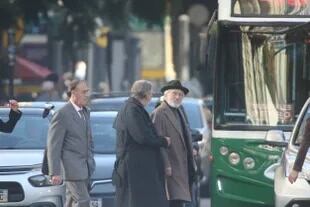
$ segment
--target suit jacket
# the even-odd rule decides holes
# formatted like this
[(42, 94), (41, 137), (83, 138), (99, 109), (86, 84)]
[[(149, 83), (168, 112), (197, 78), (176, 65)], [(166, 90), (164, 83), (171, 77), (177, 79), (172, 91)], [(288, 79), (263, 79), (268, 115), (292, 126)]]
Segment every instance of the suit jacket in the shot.
[(93, 155), (93, 143), (90, 125), (90, 112), (85, 107), (84, 110), (85, 120), (79, 116), (78, 112), (75, 109), (71, 102), (68, 102), (67, 104), (55, 113), (51, 121), (48, 133), (47, 151), (47, 155), (49, 170), (49, 175), (62, 175), (61, 168), (63, 167), (64, 178), (71, 181), (89, 179), (95, 168), (95, 163)]
[(22, 114), (22, 112), (21, 111), (15, 112), (15, 111), (11, 109), (9, 115), (9, 120), (7, 122), (3, 122), (0, 118), (0, 132), (11, 133), (13, 130), (17, 122), (20, 118)]
[(178, 122), (175, 115), (171, 109), (166, 102), (162, 102), (160, 106), (155, 109), (152, 115), (153, 122), (157, 131), (160, 136), (166, 136), (171, 138), (171, 146), (166, 149), (161, 149), (162, 156), (164, 160), (165, 168), (172, 167), (172, 176), (166, 178), (167, 184), (167, 192), (169, 200), (184, 200), (189, 201), (191, 200), (190, 189), (195, 171), (192, 149), (190, 128), (187, 122), (186, 116), (182, 108), (179, 109), (184, 122), (186, 124), (185, 129), (182, 129)]

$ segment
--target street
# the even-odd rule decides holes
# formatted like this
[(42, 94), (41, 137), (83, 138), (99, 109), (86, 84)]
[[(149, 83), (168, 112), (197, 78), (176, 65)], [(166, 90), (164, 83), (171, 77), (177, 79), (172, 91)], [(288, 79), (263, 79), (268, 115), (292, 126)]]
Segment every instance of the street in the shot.
[(200, 207), (210, 207), (211, 206), (210, 203), (210, 199), (208, 198), (202, 198), (201, 200)]

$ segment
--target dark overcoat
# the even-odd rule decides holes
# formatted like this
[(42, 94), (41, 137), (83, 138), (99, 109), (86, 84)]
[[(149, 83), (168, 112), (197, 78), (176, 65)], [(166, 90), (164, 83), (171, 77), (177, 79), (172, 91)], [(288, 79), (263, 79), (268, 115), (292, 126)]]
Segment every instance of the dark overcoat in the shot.
[(171, 146), (166, 149), (162, 149), (161, 152), (164, 162), (165, 168), (172, 168), (172, 176), (166, 177), (168, 200), (178, 200), (191, 201), (191, 197), (190, 190), (194, 179), (196, 167), (193, 158), (192, 149), (190, 128), (188, 124), (186, 116), (182, 106), (178, 109), (181, 116), (185, 124), (185, 128), (183, 130), (178, 123), (178, 121), (173, 111), (166, 102), (162, 102), (161, 105), (156, 108), (152, 114), (152, 118), (156, 129), (159, 135), (166, 136), (171, 138)]
[(123, 181), (121, 182), (120, 186), (116, 186), (116, 207), (168, 207), (168, 202), (166, 196), (164, 182), (164, 172), (163, 163), (160, 154), (160, 147), (167, 147), (167, 142), (165, 138), (158, 136), (149, 115), (140, 102), (136, 99), (131, 97), (127, 100), (125, 104), (119, 112), (115, 121), (114, 126), (117, 132), (117, 148), (116, 146), (117, 159), (119, 160), (118, 171)]
[(13, 130), (17, 122), (20, 118), (22, 114), (23, 113), (19, 111), (15, 111), (11, 109), (9, 115), (9, 120), (7, 122), (3, 122), (0, 118), (0, 132), (11, 133)]

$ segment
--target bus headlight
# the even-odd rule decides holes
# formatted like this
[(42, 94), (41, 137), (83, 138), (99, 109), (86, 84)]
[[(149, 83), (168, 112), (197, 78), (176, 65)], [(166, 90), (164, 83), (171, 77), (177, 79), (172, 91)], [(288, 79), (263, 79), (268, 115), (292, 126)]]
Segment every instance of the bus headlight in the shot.
[(240, 155), (238, 153), (234, 152), (230, 153), (228, 158), (230, 163), (233, 165), (237, 165), (240, 161)]
[(255, 160), (254, 159), (250, 157), (246, 157), (243, 161), (243, 165), (245, 169), (249, 170), (254, 168), (255, 166)]
[(227, 147), (226, 146), (222, 146), (221, 148), (220, 146), (220, 154), (224, 156), (226, 156), (227, 155), (229, 151)]

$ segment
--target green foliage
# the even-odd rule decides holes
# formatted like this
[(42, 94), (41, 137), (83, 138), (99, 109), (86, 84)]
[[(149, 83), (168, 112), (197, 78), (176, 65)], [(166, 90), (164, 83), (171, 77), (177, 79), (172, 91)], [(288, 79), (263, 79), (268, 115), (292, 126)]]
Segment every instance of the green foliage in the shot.
[(131, 0), (131, 10), (133, 14), (140, 18), (144, 19), (148, 22), (157, 24), (162, 22), (165, 12), (165, 0)]
[(3, 0), (1, 0), (0, 3), (0, 31), (3, 30), (7, 29), (12, 25), (14, 25), (16, 20), (17, 16), (21, 13), (19, 8), (17, 4), (19, 3), (15, 1)]
[(101, 17), (109, 24), (115, 29), (122, 29), (120, 28), (126, 29), (128, 25), (128, 6), (129, 0), (108, 0), (108, 2), (107, 0), (102, 8), (101, 7), (100, 13)]
[(58, 1), (55, 0), (17, 0), (18, 2), (18, 6), (20, 9), (23, 15), (25, 21), (27, 22), (29, 21), (38, 22), (38, 13), (40, 13), (45, 16), (47, 16), (46, 12), (47, 13), (49, 5)]

